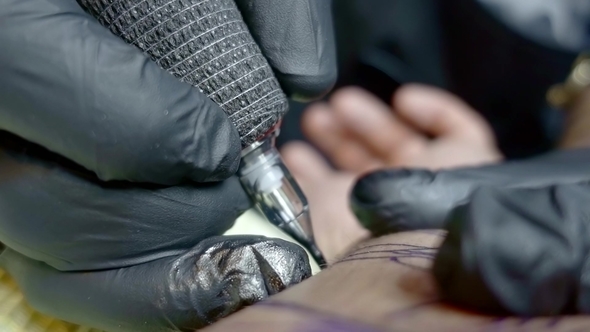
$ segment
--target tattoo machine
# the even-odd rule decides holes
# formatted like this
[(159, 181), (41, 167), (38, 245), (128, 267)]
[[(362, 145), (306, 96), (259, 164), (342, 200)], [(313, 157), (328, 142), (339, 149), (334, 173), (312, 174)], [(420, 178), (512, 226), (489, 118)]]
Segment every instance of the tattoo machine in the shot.
[(274, 145), (281, 119), (288, 110), (288, 101), (266, 59), (251, 35), (236, 4), (231, 0), (78, 0), (79, 4), (105, 27), (128, 43), (139, 48), (161, 67), (181, 80), (198, 88), (224, 110), (239, 132), (243, 149), (241, 163), (238, 174), (245, 189), (268, 220), (291, 236), (310, 251), (321, 266), (326, 263), (314, 239), (307, 200), (284, 164)]

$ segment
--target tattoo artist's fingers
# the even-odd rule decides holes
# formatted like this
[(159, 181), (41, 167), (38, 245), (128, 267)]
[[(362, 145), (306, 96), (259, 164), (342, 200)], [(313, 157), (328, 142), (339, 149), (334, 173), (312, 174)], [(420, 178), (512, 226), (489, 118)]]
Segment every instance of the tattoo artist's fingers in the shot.
[(58, 153), (93, 171), (103, 180), (125, 180), (170, 185), (188, 179), (199, 182), (218, 181), (232, 176), (239, 165), (241, 146), (238, 132), (221, 108), (194, 87), (175, 78), (136, 48), (125, 43), (85, 12), (76, 1), (38, 0), (6, 0), (0, 8), (0, 129), (6, 130)]
[(282, 86), (285, 91), (291, 98), (303, 101), (317, 98), (327, 92), (334, 85), (337, 75), (336, 47), (334, 42), (331, 5), (331, 0), (235, 0), (254, 38), (267, 58)]
[(318, 103), (307, 109), (303, 116), (302, 123), (302, 129), (307, 138), (325, 154), (336, 167), (343, 170), (355, 172), (364, 172), (371, 169), (382, 167), (383, 163), (378, 159), (365, 147), (363, 143), (350, 135), (335, 114), (333, 110), (328, 104)]
[(224, 181), (208, 184), (188, 184), (176, 186), (155, 186), (116, 182), (106, 183), (97, 180), (93, 174), (79, 166), (38, 146), (12, 136), (0, 134), (0, 242), (28, 256), (63, 271), (97, 270), (136, 265), (185, 252), (206, 238), (222, 234), (231, 227), (239, 216), (252, 205), (236, 175)]
[(75, 323), (113, 332), (133, 331), (152, 332), (195, 331), (244, 307), (264, 299), (304, 280), (311, 276), (311, 270), (306, 253), (299, 245), (278, 239), (271, 239), (255, 236), (233, 236), (229, 237), (213, 237), (205, 240), (181, 256), (169, 257), (125, 268), (109, 270), (74, 272), (61, 272), (41, 262), (33, 260), (10, 249), (6, 249), (0, 256), (0, 264), (13, 276), (33, 307), (43, 313)]
[(421, 147), (425, 142), (423, 136), (398, 119), (389, 106), (368, 92), (358, 88), (343, 88), (332, 97), (331, 104), (337, 116), (347, 131), (351, 132), (356, 138), (361, 143), (378, 158), (389, 161), (394, 156), (401, 158), (407, 153), (411, 153)]
[(436, 137), (446, 137), (472, 141), (485, 144), (493, 144), (494, 138), (490, 128), (483, 118), (467, 104), (453, 95), (441, 89), (422, 85), (412, 84), (400, 88), (393, 97), (393, 103), (394, 107), (403, 119), (418, 129)]

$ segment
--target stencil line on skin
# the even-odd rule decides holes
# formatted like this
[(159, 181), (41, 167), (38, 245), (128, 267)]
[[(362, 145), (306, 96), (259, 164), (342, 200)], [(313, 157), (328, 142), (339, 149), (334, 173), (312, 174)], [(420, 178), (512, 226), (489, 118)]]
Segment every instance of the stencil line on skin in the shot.
[[(405, 260), (418, 259), (424, 259), (429, 262), (433, 261), (436, 255), (438, 248), (412, 245), (406, 244), (379, 244), (375, 245), (365, 246), (353, 253), (338, 261), (333, 265), (345, 262), (365, 260), (380, 260), (387, 259), (398, 264), (415, 269), (426, 270), (426, 268), (420, 264), (412, 263)], [(377, 250), (365, 250), (374, 248)], [(377, 256), (371, 256), (371, 255), (380, 254)]]
[[(438, 247), (430, 247), (407, 244), (397, 244), (387, 243), (364, 246), (360, 248), (355, 252), (338, 262), (369, 260), (390, 260), (397, 264), (416, 269), (428, 271), (429, 269), (417, 264), (413, 264), (403, 260), (406, 259), (424, 259), (430, 261), (434, 260), (438, 251)], [(460, 331), (470, 332), (477, 331), (502, 331), (506, 332), (511, 331), (523, 331), (529, 327), (529, 323), (540, 324), (538, 320), (533, 321), (529, 318), (505, 317), (498, 317), (483, 325), (468, 327), (464, 330), (461, 327)], [(443, 303), (439, 300), (431, 300), (410, 307), (395, 311), (389, 314), (390, 318), (397, 320), (406, 318), (411, 315), (419, 314), (430, 306), (439, 303)], [(537, 326), (544, 329), (554, 330), (561, 320), (561, 317), (554, 317), (542, 326)], [(518, 327), (512, 327), (506, 326), (506, 321), (512, 319), (519, 319), (518, 323)], [(388, 253), (391, 255), (383, 255)], [(460, 330), (452, 330), (456, 332)], [(376, 256), (370, 256), (377, 254)]]
[[(309, 307), (298, 303), (273, 300), (268, 300), (253, 305), (253, 307), (266, 307), (270, 309), (286, 310), (287, 311), (295, 312), (309, 316), (313, 316), (323, 321), (315, 321), (321, 325), (315, 327), (311, 326), (305, 331), (312, 332), (316, 328), (320, 326), (325, 326), (324, 323), (329, 323), (333, 326), (337, 325), (338, 327), (346, 326), (348, 329), (337, 331), (350, 332), (384, 332), (387, 330), (380, 329), (368, 324), (364, 323), (332, 313), (318, 309)], [(298, 327), (298, 331), (303, 331)]]
[[(503, 332), (556, 331), (579, 332), (585, 331), (585, 329), (575, 328), (562, 330), (557, 327), (564, 317), (554, 317), (547, 320), (513, 317), (506, 317), (491, 318), (472, 324), (467, 324), (467, 326), (450, 326), (447, 328), (441, 327), (441, 332), (492, 332), (496, 331)], [(380, 259), (393, 261), (398, 264), (427, 271), (423, 266), (419, 266), (402, 261), (405, 258), (413, 258), (424, 259), (433, 261), (438, 251), (438, 247), (430, 247), (399, 243), (386, 243), (363, 246), (337, 263), (348, 261), (363, 260), (376, 260)], [(395, 329), (395, 331), (402, 331), (394, 326), (396, 322), (402, 321), (413, 315), (418, 315), (424, 313), (428, 313), (429, 307), (438, 304), (443, 304), (439, 299), (424, 302), (391, 312), (387, 315), (392, 321), (390, 327)], [(420, 323), (414, 328), (412, 327), (409, 331), (420, 331)], [(309, 332), (317, 330), (305, 330)], [(389, 253), (391, 255), (382, 255)], [(377, 256), (370, 256), (377, 254)]]

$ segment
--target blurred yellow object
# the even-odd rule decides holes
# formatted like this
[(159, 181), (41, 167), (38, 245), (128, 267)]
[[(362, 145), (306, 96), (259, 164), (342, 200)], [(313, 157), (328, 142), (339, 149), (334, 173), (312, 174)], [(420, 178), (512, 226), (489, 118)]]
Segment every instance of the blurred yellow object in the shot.
[(550, 105), (557, 108), (568, 109), (573, 105), (583, 91), (590, 86), (590, 53), (582, 53), (577, 58), (572, 66), (572, 70), (564, 83), (554, 85), (547, 91), (547, 100)]
[[(4, 270), (0, 269), (0, 332), (104, 332), (95, 329), (79, 326), (46, 316), (32, 309), (27, 303), (15, 282)], [(234, 226), (224, 234), (229, 235), (239, 235), (243, 234), (260, 235), (276, 238), (281, 238), (288, 241), (295, 242), (292, 238), (278, 228), (274, 226), (264, 219), (257, 211), (252, 209), (243, 214), (236, 222)], [(313, 273), (319, 272), (319, 267), (308, 252)]]
[(14, 281), (4, 270), (0, 269), (0, 331), (5, 332), (102, 332), (98, 330), (79, 326), (46, 316), (37, 312), (28, 305), (23, 295)]

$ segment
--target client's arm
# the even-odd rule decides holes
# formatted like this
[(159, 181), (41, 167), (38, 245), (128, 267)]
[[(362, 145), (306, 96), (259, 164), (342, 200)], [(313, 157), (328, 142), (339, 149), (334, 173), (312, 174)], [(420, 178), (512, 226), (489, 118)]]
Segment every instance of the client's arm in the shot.
[(390, 235), (364, 242), (333, 266), (304, 282), (265, 301), (244, 310), (212, 326), (208, 331), (243, 331), (304, 332), (357, 331), (376, 332), (380, 331), (411, 332), (433, 331), (442, 332), (490, 332), (495, 331), (580, 332), (590, 330), (590, 318), (579, 316), (526, 319), (514, 317), (498, 317), (486, 316), (452, 307), (440, 302), (437, 295), (437, 288), (429, 269), (444, 235), (440, 232), (409, 232)]

